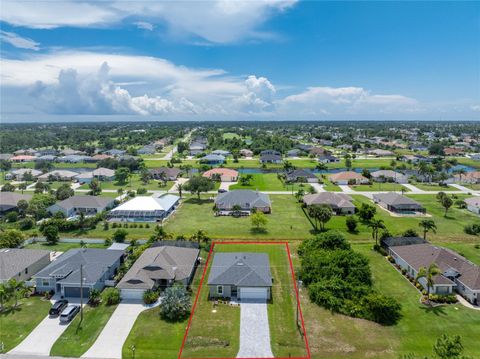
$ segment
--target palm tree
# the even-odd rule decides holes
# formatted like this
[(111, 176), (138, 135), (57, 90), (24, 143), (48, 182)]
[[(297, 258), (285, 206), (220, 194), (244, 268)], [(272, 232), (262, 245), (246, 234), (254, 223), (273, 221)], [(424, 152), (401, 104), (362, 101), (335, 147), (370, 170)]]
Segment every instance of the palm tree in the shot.
[(177, 185), (177, 189), (179, 194), (179, 197), (182, 198), (183, 185), (182, 183), (178, 183)]
[(438, 266), (434, 263), (431, 263), (428, 268), (424, 267), (420, 268), (416, 278), (417, 281), (422, 278), (425, 278), (427, 286), (427, 303), (430, 304), (430, 290), (432, 286), (433, 288), (434, 283), (433, 278), (437, 275), (441, 273), (441, 271)]
[(18, 297), (19, 293), (25, 293), (25, 292), (27, 288), (25, 285), (26, 284), (22, 281), (18, 281), (14, 279), (10, 279), (8, 282), (8, 286), (9, 288), (13, 293), (15, 299), (15, 303), (14, 307), (16, 308), (18, 304)]
[(437, 227), (435, 223), (432, 219), (425, 219), (421, 221), (420, 220), (419, 226), (423, 228), (423, 237), (425, 241), (426, 239), (427, 232), (432, 231), (433, 233), (437, 233), (436, 232)]
[(461, 168), (455, 171), (455, 172), (459, 177), (459, 181), (461, 184), (462, 180), (462, 176), (466, 174), (466, 170), (463, 168)]
[(3, 283), (1, 284), (0, 285), (0, 311), (3, 310), (4, 304), (10, 297), (10, 293), (11, 295), (9, 288)]
[(372, 229), (372, 239), (374, 239), (376, 244), (377, 246), (378, 244), (378, 233), (380, 229), (386, 229), (384, 222), (382, 219), (379, 219), (373, 218), (368, 224), (367, 226)]

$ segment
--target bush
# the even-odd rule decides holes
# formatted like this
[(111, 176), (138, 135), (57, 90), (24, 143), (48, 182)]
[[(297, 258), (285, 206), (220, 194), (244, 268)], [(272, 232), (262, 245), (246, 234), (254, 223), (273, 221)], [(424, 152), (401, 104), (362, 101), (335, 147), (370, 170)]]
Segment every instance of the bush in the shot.
[(373, 249), (379, 253), (384, 256), (387, 256), (387, 253), (383, 247), (377, 244), (376, 243), (373, 247)]
[(479, 235), (480, 233), (480, 224), (479, 224), (473, 223), (475, 224), (469, 224), (464, 227), (464, 231), (466, 234), (473, 235)]
[(124, 229), (117, 229), (113, 234), (112, 239), (114, 242), (121, 243), (125, 242), (126, 236), (127, 238), (128, 232)]
[(0, 248), (15, 248), (21, 245), (24, 240), (25, 239), (23, 234), (19, 231), (14, 229), (9, 229), (2, 232), (0, 232)]
[(143, 187), (137, 189), (137, 194), (140, 195), (145, 194), (147, 193), (147, 189)]
[(34, 227), (34, 223), (33, 219), (29, 218), (25, 218), (19, 221), (19, 228), (22, 230), (28, 230)]
[(102, 297), (102, 301), (107, 305), (115, 305), (119, 303), (121, 299), (119, 290), (115, 288), (109, 287), (104, 290), (101, 296)]
[(155, 303), (158, 299), (159, 297), (159, 293), (156, 291), (150, 290), (148, 290), (144, 292), (143, 296), (143, 300), (145, 304), (151, 304)]
[(164, 293), (164, 296), (160, 305), (160, 314), (162, 318), (172, 321), (177, 321), (183, 319), (189, 315), (191, 308), (191, 300), (185, 288), (181, 285), (176, 285), (167, 288)]
[(355, 233), (357, 230), (358, 221), (357, 221), (355, 217), (351, 216), (348, 216), (346, 220), (346, 225), (349, 232)]
[(17, 221), (18, 219), (18, 213), (15, 211), (11, 211), (7, 213), (5, 217), (7, 221), (8, 222), (13, 223)]
[(371, 293), (366, 296), (362, 298), (361, 304), (364, 310), (364, 317), (371, 320), (384, 325), (392, 325), (398, 322), (401, 317), (401, 305), (394, 298), (386, 296), (381, 294), (375, 293)]
[(408, 229), (403, 233), (403, 237), (418, 237), (418, 233), (413, 229)]

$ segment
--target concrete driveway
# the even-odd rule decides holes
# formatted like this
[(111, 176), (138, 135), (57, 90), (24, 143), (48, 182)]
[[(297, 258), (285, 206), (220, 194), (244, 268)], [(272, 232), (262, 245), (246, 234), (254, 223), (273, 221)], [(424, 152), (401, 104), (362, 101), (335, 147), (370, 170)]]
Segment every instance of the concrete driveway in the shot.
[(267, 305), (265, 301), (258, 300), (247, 301), (243, 300), (240, 304), (241, 311), (240, 332), (240, 348), (236, 358), (274, 358), (271, 350), (270, 339), (270, 334), (268, 318)]
[(95, 342), (85, 354), (81, 358), (97, 358), (120, 359), (122, 358), (122, 348), (139, 314), (143, 311), (151, 308), (159, 304), (159, 302), (153, 305), (148, 306), (143, 304), (143, 302), (131, 300), (127, 301), (125, 300), (119, 304), (100, 334)]
[[(47, 316), (21, 343), (10, 351), (9, 354), (22, 355), (34, 355), (49, 356), (51, 349), (56, 341), (63, 333), (71, 323), (64, 324), (60, 324), (58, 317), (53, 317)], [(69, 304), (79, 304), (79, 298), (66, 298), (69, 302)], [(53, 304), (54, 299), (50, 300)]]

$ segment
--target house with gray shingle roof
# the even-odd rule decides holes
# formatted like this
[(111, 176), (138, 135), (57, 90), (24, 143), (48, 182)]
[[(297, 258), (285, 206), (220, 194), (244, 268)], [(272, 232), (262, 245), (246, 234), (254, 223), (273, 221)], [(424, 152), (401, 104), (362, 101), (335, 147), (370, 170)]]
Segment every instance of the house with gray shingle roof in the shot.
[(28, 202), (32, 199), (32, 195), (28, 194), (24, 194), (12, 192), (0, 192), (0, 214), (4, 214), (6, 212), (17, 209), (17, 205), (20, 200), (24, 200)]
[(388, 210), (397, 213), (402, 214), (406, 214), (425, 213), (426, 209), (419, 203), (408, 197), (398, 194), (394, 192), (390, 192), (386, 193), (382, 193), (374, 194), (373, 197), (374, 202), (378, 204)]
[(50, 264), (50, 251), (31, 249), (9, 248), (2, 248), (0, 251), (0, 283), (6, 282), (11, 279), (14, 279), (18, 281), (24, 281), (30, 279), (35, 274)]
[(271, 212), (271, 202), (269, 197), (267, 194), (251, 190), (233, 190), (228, 192), (218, 194), (215, 200), (215, 206), (217, 210), (217, 214), (224, 215), (231, 215), (235, 206), (238, 206), (242, 212), (250, 213), (254, 210), (269, 213)]
[(118, 284), (117, 286), (121, 291), (122, 298), (127, 299), (142, 299), (145, 291), (160, 288), (164, 288), (171, 285), (176, 282), (188, 286), (192, 281), (200, 252), (198, 248), (190, 248), (165, 245), (146, 249), (129, 270)]
[(72, 216), (77, 215), (83, 212), (86, 215), (94, 215), (101, 212), (109, 209), (114, 206), (115, 199), (110, 197), (95, 196), (85, 195), (75, 195), (70, 197), (51, 206), (47, 209), (50, 213), (54, 214), (58, 212), (62, 212), (67, 218)]
[(320, 193), (305, 195), (303, 201), (306, 206), (317, 205), (326, 205), (330, 207), (337, 215), (344, 214), (355, 214), (355, 206), (352, 201), (352, 198), (346, 194), (342, 193), (324, 192), (320, 192)]
[(71, 249), (61, 255), (54, 261), (35, 275), (33, 277), (36, 282), (36, 292), (41, 293), (53, 291), (60, 294), (65, 297), (80, 297), (81, 288), (80, 281), (80, 271), (82, 266), (83, 284), (83, 294), (84, 298), (88, 298), (91, 289), (103, 290), (105, 286), (105, 281), (112, 279), (116, 273), (123, 259), (124, 251), (120, 250), (101, 249), (93, 248), (79, 248), (77, 249)]
[(271, 299), (271, 288), (273, 282), (270, 267), (268, 254), (264, 253), (238, 252), (230, 253), (216, 253), (213, 259), (208, 280), (209, 294), (210, 298), (224, 298), (251, 299), (256, 299), (267, 300)]
[(379, 182), (387, 182), (404, 183), (408, 183), (408, 177), (405, 175), (401, 173), (391, 170), (380, 170), (372, 172), (371, 171), (371, 176), (374, 181)]

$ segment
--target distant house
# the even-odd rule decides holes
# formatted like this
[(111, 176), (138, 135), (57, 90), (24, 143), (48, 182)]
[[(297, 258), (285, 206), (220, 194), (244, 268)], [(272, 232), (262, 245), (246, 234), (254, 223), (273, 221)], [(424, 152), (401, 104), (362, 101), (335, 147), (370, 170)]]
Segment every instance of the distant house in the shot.
[(392, 156), (396, 155), (391, 151), (382, 149), (375, 149), (369, 151), (369, 154), (373, 155), (377, 157), (385, 157)]
[(214, 168), (203, 173), (202, 176), (205, 177), (212, 179), (215, 179), (215, 177), (219, 177), (221, 182), (235, 182), (237, 181), (239, 176), (239, 172), (235, 170), (226, 168)]
[(242, 212), (249, 214), (254, 210), (269, 213), (271, 212), (271, 202), (268, 195), (257, 191), (249, 190), (234, 190), (224, 193), (219, 193), (215, 199), (215, 206), (219, 215), (232, 215), (234, 207), (238, 206)]
[(109, 213), (109, 219), (116, 221), (135, 222), (155, 222), (164, 220), (175, 210), (179, 203), (180, 197), (170, 194), (165, 194), (158, 197), (140, 196), (135, 197), (115, 208)]
[(74, 180), (79, 173), (67, 170), (55, 170), (50, 172), (49, 172), (42, 175), (38, 176), (38, 181), (41, 182), (46, 182), (52, 179), (55, 181), (70, 181)]
[(314, 156), (320, 156), (332, 154), (330, 153), (332, 152), (321, 147), (312, 147), (311, 149), (310, 147), (309, 153)]
[(432, 159), (428, 157), (421, 155), (404, 155), (400, 157), (400, 160), (406, 162), (410, 162), (414, 164), (420, 163), (421, 162), (425, 162), (429, 163), (432, 162)]
[(0, 153), (0, 160), (9, 161), (13, 156), (12, 154), (8, 153)]
[(189, 153), (191, 156), (195, 156), (204, 152), (207, 147), (206, 143), (194, 142), (192, 142), (189, 147)]
[(225, 157), (221, 155), (209, 154), (205, 156), (201, 158), (200, 157), (200, 162), (203, 163), (213, 165), (223, 164), (225, 161)]
[(147, 155), (150, 154), (155, 154), (157, 150), (155, 146), (153, 145), (147, 145), (137, 150), (138, 155), (139, 154)]
[(480, 153), (475, 153), (477, 154), (471, 154), (470, 157), (471, 159), (476, 161), (480, 161)]
[(30, 174), (34, 179), (42, 174), (42, 172), (34, 169), (26, 168), (21, 168), (11, 171), (10, 173), (6, 174), (5, 178), (8, 180), (15, 180), (20, 181), (24, 180), (24, 176)]
[(279, 151), (275, 150), (264, 150), (260, 152), (260, 155), (276, 155), (281, 156), (281, 153)]
[(53, 214), (58, 212), (62, 212), (67, 218), (83, 213), (86, 215), (94, 215), (103, 211), (106, 211), (114, 206), (115, 199), (110, 197), (95, 196), (85, 195), (75, 195), (62, 201), (56, 203), (49, 207), (48, 206), (48, 211)]
[(282, 156), (279, 154), (272, 154), (266, 153), (260, 155), (260, 162), (263, 163), (282, 163)]
[(164, 179), (168, 181), (175, 181), (181, 173), (181, 170), (177, 168), (173, 167), (172, 168), (168, 167), (160, 167), (162, 168), (153, 169), (149, 170), (149, 172), (154, 179), (159, 180)]
[(270, 266), (268, 254), (264, 253), (236, 252), (230, 253), (215, 253), (208, 278), (209, 294), (209, 298), (235, 298), (239, 300), (259, 300), (263, 301), (270, 300), (272, 296), (271, 290), (273, 282)]
[(31, 278), (31, 277), (50, 263), (50, 251), (31, 249), (9, 248), (2, 248), (0, 251), (0, 283), (6, 282), (12, 279), (19, 281), (25, 281)]
[(216, 155), (218, 155), (226, 157), (231, 155), (232, 154), (228, 151), (222, 150), (215, 150), (211, 152), (211, 154)]
[(453, 147), (447, 147), (443, 150), (446, 156), (451, 156), (464, 154), (464, 150), (463, 148)]
[(81, 151), (75, 150), (68, 148), (67, 149), (61, 150), (60, 153), (61, 154), (64, 156), (81, 155), (85, 154)]
[(60, 157), (57, 159), (59, 162), (70, 163), (79, 163), (87, 161), (90, 157), (89, 156), (81, 155), (68, 155)]
[(42, 149), (38, 151), (38, 155), (41, 156), (56, 156), (58, 152), (58, 151), (52, 148)]
[(469, 211), (476, 214), (480, 214), (480, 197), (473, 197), (465, 199), (465, 202)]
[(377, 182), (387, 182), (404, 183), (408, 183), (408, 177), (402, 174), (403, 173), (396, 172), (392, 170), (379, 170), (377, 171), (371, 172), (371, 176), (374, 181)]
[(252, 151), (248, 149), (241, 149), (239, 152), (241, 156), (246, 157), (253, 157), (253, 151)]
[[(33, 276), (36, 283), (36, 293), (43, 293), (52, 291), (65, 297), (80, 297), (81, 287), (83, 292), (83, 297), (87, 299), (92, 289), (103, 290), (106, 281), (112, 279), (115, 275), (123, 259), (124, 251), (116, 250), (89, 248), (81, 248), (77, 249), (71, 249), (59, 256), (57, 259)], [(79, 274), (82, 266), (83, 284), (80, 283), (82, 276)]]
[(37, 162), (55, 162), (57, 159), (58, 158), (54, 155), (41, 155), (43, 156), (36, 157), (34, 161)]
[(28, 148), (30, 149), (21, 149), (14, 152), (14, 155), (18, 156), (22, 155), (35, 156), (39, 155), (38, 151), (34, 150), (36, 149)]
[(300, 156), (303, 152), (302, 150), (298, 149), (292, 149), (287, 152), (287, 157), (296, 157)]
[(312, 173), (306, 170), (302, 169), (296, 169), (291, 171), (290, 171), (285, 174), (286, 181), (289, 182), (318, 183), (318, 177), (316, 176)]
[(355, 214), (355, 206), (352, 202), (352, 198), (346, 194), (342, 193), (326, 192), (320, 192), (320, 193), (304, 195), (303, 201), (306, 206), (315, 205), (326, 205), (330, 207), (337, 215), (346, 214)]
[(456, 180), (463, 183), (476, 184), (480, 183), (480, 171), (471, 171), (473, 172), (468, 172), (462, 175), (458, 174), (457, 174), (454, 176), (455, 180)]
[[(428, 268), (433, 262), (440, 268), (441, 274), (437, 275), (433, 278), (433, 285), (431, 288), (431, 293), (436, 294), (450, 294), (455, 291), (460, 294), (472, 304), (478, 304), (480, 296), (480, 268), (457, 253), (445, 248), (426, 243), (388, 247), (388, 253), (401, 268), (406, 270), (411, 277), (416, 278), (421, 267)], [(426, 290), (427, 286), (425, 278), (419, 278), (419, 282)]]
[(392, 212), (402, 214), (425, 213), (426, 209), (420, 204), (412, 199), (396, 193), (392, 192), (382, 193), (373, 194), (373, 198), (374, 202)]
[(298, 149), (304, 152), (309, 152), (313, 147), (312, 145), (306, 144), (300, 144), (296, 146)]
[(79, 182), (84, 183), (89, 183), (94, 179), (96, 179), (100, 181), (110, 181), (114, 180), (115, 176), (115, 171), (107, 168), (100, 167), (90, 172), (83, 172), (77, 175), (76, 178)]
[(146, 290), (155, 290), (169, 286), (175, 283), (181, 283), (185, 286), (189, 285), (193, 279), (200, 251), (198, 248), (186, 248), (163, 245), (165, 246), (152, 247), (145, 250), (124, 276), (117, 286), (121, 293), (122, 299), (142, 299)]
[(124, 150), (115, 149), (111, 149), (104, 152), (104, 153), (111, 156), (118, 157), (126, 154), (126, 151)]
[(86, 160), (86, 162), (97, 162), (112, 158), (113, 158), (113, 156), (106, 154), (97, 154), (93, 156)]
[(15, 210), (17, 209), (17, 205), (20, 200), (24, 200), (28, 202), (32, 199), (32, 195), (27, 194), (23, 194), (12, 192), (0, 192), (0, 214), (3, 214), (9, 211)]
[(339, 185), (358, 184), (366, 184), (370, 181), (367, 178), (360, 174), (356, 172), (352, 171), (343, 171), (345, 172), (340, 172), (330, 175), (330, 178), (331, 182)]
[(332, 155), (328, 155), (328, 154), (326, 155), (321, 155), (317, 157), (317, 161), (320, 163), (336, 163), (340, 162), (340, 160), (339, 158)]
[(19, 156), (14, 156), (10, 158), (10, 161), (18, 163), (23, 162), (28, 162), (33, 161), (37, 158), (35, 156), (27, 155), (17, 155)]

